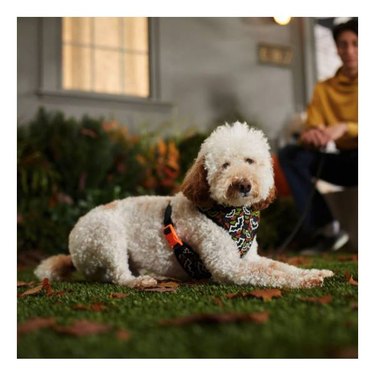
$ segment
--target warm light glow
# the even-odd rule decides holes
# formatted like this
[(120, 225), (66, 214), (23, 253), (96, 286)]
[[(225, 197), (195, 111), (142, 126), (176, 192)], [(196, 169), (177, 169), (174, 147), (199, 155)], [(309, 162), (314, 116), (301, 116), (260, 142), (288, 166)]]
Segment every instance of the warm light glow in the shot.
[(64, 17), (62, 24), (63, 47), (62, 60), (63, 68), (62, 85), (63, 89), (143, 97), (148, 97), (150, 93), (149, 74), (148, 20), (144, 17), (96, 17), (92, 18)]
[(292, 17), (273, 17), (274, 21), (278, 24), (283, 26), (288, 24), (290, 22), (291, 18)]

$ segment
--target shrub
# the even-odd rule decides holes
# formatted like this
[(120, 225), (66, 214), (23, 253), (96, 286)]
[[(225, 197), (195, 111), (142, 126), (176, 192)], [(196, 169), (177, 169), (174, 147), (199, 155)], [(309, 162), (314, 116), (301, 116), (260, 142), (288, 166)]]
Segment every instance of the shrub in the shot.
[[(78, 218), (95, 206), (132, 195), (153, 194), (168, 195), (176, 192), (180, 182), (196, 156), (200, 146), (207, 134), (199, 132), (175, 138), (164, 139), (154, 134), (131, 135), (126, 128), (113, 121), (106, 121), (84, 117), (79, 121), (67, 118), (61, 113), (48, 113), (41, 108), (34, 120), (24, 126), (18, 126), (17, 172), (18, 252), (37, 249), (47, 253), (63, 252), (67, 250), (68, 235)], [(292, 201), (282, 197), (262, 213), (262, 222), (258, 238), (263, 249), (275, 248), (290, 233), (296, 220), (296, 212)]]
[(40, 249), (51, 254), (67, 249), (68, 234), (79, 217), (95, 206), (116, 199), (124, 198), (130, 195), (149, 194), (168, 194), (176, 190), (179, 173), (179, 151), (172, 140), (159, 140), (156, 144), (146, 137), (131, 136), (126, 129), (115, 122), (107, 122), (90, 118), (86, 116), (80, 121), (65, 118), (62, 113), (48, 113), (41, 108), (34, 120), (24, 126), (18, 126), (17, 176), (18, 180), (17, 192), (18, 216), (18, 251)]

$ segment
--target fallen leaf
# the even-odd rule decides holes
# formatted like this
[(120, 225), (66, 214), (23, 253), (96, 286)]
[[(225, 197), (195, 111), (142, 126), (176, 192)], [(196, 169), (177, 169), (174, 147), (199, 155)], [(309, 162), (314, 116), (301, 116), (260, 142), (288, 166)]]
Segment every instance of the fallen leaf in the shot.
[(268, 311), (265, 311), (261, 312), (255, 312), (251, 314), (251, 318), (254, 322), (259, 324), (267, 322), (269, 319), (269, 313)]
[(73, 310), (81, 311), (85, 311), (89, 310), (89, 307), (87, 305), (81, 304), (76, 304), (73, 306), (72, 307)]
[(176, 289), (179, 287), (179, 283), (174, 281), (163, 281), (159, 283), (158, 284), (159, 288), (160, 287)]
[(179, 283), (178, 283), (174, 281), (160, 281), (156, 286), (150, 287), (142, 287), (136, 288), (143, 291), (154, 292), (162, 292), (160, 293), (167, 292), (175, 292), (178, 287), (179, 287)]
[(352, 276), (351, 276), (349, 280), (348, 281), (349, 284), (356, 286), (358, 286), (358, 281), (354, 280)]
[(53, 292), (53, 291), (48, 278), (44, 278), (42, 281), (42, 289), (45, 291), (48, 296), (54, 293)]
[(77, 304), (72, 307), (74, 310), (81, 311), (86, 311), (101, 312), (105, 310), (107, 308), (105, 304), (101, 303), (92, 303), (94, 304), (87, 305), (81, 304)]
[(175, 326), (180, 326), (194, 324), (198, 323), (209, 324), (222, 324), (242, 322), (253, 322), (259, 324), (266, 322), (269, 318), (269, 312), (263, 311), (265, 312), (245, 313), (231, 313), (209, 314), (198, 314), (170, 319), (160, 321), (160, 324), (166, 326), (170, 325)]
[(36, 295), (43, 293), (48, 296), (55, 296), (62, 295), (66, 292), (62, 291), (53, 291), (48, 278), (44, 278), (38, 285), (30, 289), (29, 289), (22, 293), (17, 296), (19, 297), (23, 297), (27, 296)]
[(337, 259), (342, 262), (350, 261), (357, 262), (358, 262), (358, 255), (340, 255), (342, 256), (338, 256)]
[(162, 293), (167, 292), (176, 292), (176, 289), (161, 287), (155, 286), (157, 287), (141, 288), (137, 288), (138, 290), (148, 292), (158, 292)]
[(54, 318), (47, 318), (37, 317), (28, 320), (18, 325), (18, 331), (17, 329), (18, 334), (23, 334), (27, 333), (44, 328), (53, 327), (56, 323)]
[(43, 289), (43, 285), (41, 284), (37, 285), (37, 286), (27, 290), (19, 295), (19, 297), (23, 297), (31, 295), (35, 295), (41, 293), (41, 292)]
[(35, 285), (36, 282), (34, 281), (29, 282), (21, 281), (17, 280), (17, 287), (19, 287), (30, 286)]
[(118, 340), (123, 341), (128, 341), (130, 337), (130, 333), (127, 331), (123, 329), (119, 329), (116, 333), (116, 336)]
[(306, 302), (311, 302), (321, 304), (327, 304), (331, 303), (333, 298), (332, 297), (331, 295), (323, 295), (325, 296), (317, 297), (301, 297), (300, 300)]
[(250, 295), (254, 296), (254, 297), (263, 299), (263, 301), (269, 301), (273, 299), (271, 298), (278, 298), (282, 296), (281, 290), (277, 289), (260, 289), (258, 290), (254, 290), (250, 292)]
[(54, 330), (59, 333), (66, 334), (74, 336), (83, 336), (108, 332), (112, 328), (107, 325), (86, 320), (78, 320), (67, 326), (54, 326)]
[(223, 307), (224, 304), (223, 303), (222, 299), (219, 297), (214, 297), (213, 299), (213, 303), (221, 307)]
[(246, 292), (242, 292), (227, 294), (226, 297), (230, 299), (236, 298), (240, 298), (253, 297), (262, 299), (265, 302), (269, 301), (273, 298), (278, 298), (282, 296), (281, 290), (277, 289), (258, 289), (252, 291)]
[(345, 272), (345, 277), (349, 284), (356, 286), (358, 286), (358, 281), (354, 280), (352, 275), (348, 272)]
[(128, 297), (129, 294), (123, 293), (117, 292), (119, 293), (110, 293), (109, 297), (112, 298), (116, 299), (120, 299)]

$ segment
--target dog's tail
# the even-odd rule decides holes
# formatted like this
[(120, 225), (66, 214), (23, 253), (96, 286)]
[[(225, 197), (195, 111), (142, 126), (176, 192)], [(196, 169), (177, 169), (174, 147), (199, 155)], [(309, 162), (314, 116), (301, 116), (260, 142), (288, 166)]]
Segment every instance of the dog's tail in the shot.
[(44, 278), (48, 278), (50, 281), (55, 280), (64, 280), (68, 279), (70, 275), (75, 269), (72, 260), (71, 255), (64, 255), (60, 255), (52, 256), (42, 261), (39, 265), (35, 270), (34, 273), (40, 281), (44, 279)]

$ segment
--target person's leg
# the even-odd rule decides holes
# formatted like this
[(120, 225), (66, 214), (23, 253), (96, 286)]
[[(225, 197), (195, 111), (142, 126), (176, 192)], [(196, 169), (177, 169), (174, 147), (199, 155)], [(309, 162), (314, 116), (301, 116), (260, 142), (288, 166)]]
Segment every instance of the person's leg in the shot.
[[(347, 233), (341, 230), (338, 222), (334, 219), (330, 210), (325, 200), (316, 189), (313, 188), (313, 177), (325, 180), (325, 181), (343, 186), (356, 186), (358, 182), (358, 151), (346, 151), (336, 154), (330, 154), (320, 153), (316, 151), (307, 150), (298, 146), (288, 146), (279, 152), (279, 160), (291, 189), (298, 207), (301, 213), (307, 209), (307, 216), (304, 222), (304, 227), (305, 231), (315, 231), (315, 245), (309, 248), (305, 249), (306, 254), (329, 250), (338, 250), (348, 241), (349, 237)], [(311, 198), (310, 208), (306, 206)], [(314, 196), (310, 197), (313, 190), (314, 189)]]
[(342, 186), (349, 187), (358, 185), (358, 150), (354, 150), (352, 151), (343, 151), (337, 154), (323, 154), (323, 166), (319, 178), (328, 182)]
[[(322, 167), (319, 174), (319, 178), (328, 182), (342, 186), (350, 187), (351, 186), (358, 186), (358, 151), (343, 151), (337, 154), (323, 154)], [(312, 254), (330, 249), (335, 251), (339, 249), (348, 242), (350, 235), (340, 228), (340, 223), (336, 220), (321, 228), (317, 233), (320, 240), (316, 242), (315, 248), (306, 249), (305, 254), (312, 253)]]
[(319, 192), (314, 188), (313, 179), (320, 168), (321, 171), (324, 165), (320, 165), (322, 158), (322, 154), (318, 152), (306, 149), (297, 145), (289, 145), (282, 149), (278, 155), (280, 163), (293, 195), (297, 208), (301, 215), (304, 213), (310, 200), (311, 200), (303, 225), (305, 233), (312, 233), (317, 229), (322, 227), (334, 220), (333, 216), (326, 202)]

